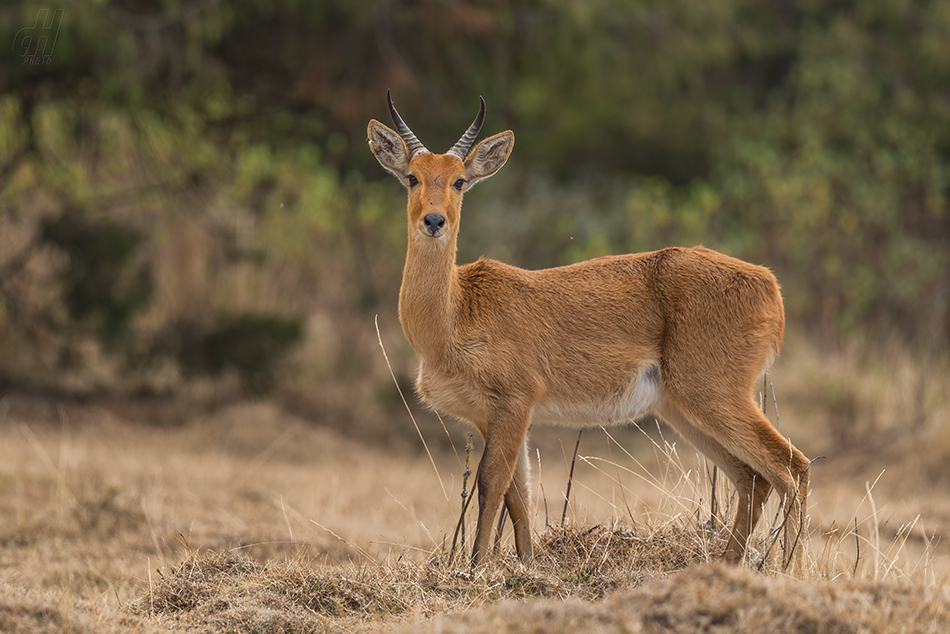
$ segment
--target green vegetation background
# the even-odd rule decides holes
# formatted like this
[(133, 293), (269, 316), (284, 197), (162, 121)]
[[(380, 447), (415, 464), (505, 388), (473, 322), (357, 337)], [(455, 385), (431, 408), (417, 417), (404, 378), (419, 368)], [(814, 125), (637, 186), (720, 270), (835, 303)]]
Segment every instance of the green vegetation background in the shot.
[[(501, 175), (469, 194), (463, 213), (460, 259), (484, 255), (535, 269), (602, 255), (700, 243), (773, 269), (782, 283), (790, 328), (819, 341), (895, 339), (929, 359), (948, 358), (950, 317), (950, 3), (943, 1), (590, 0), (412, 0), (256, 0), (240, 3), (206, 0), (77, 0), (63, 3), (15, 2), (0, 8), (0, 315), (0, 389), (211, 395), (225, 391), (291, 390), (320, 412), (391, 397), (390, 380), (377, 348), (375, 316), (400, 375), (412, 372), (412, 355), (399, 332), (395, 309), (405, 245), (404, 190), (375, 163), (364, 142), (368, 119), (388, 120), (384, 94), (390, 88), (403, 116), (427, 146), (439, 152), (452, 145), (474, 116), (480, 94), (489, 103), (485, 134), (513, 128), (518, 143)], [(66, 10), (53, 49), (47, 58), (30, 58), (23, 34), (58, 7)]]

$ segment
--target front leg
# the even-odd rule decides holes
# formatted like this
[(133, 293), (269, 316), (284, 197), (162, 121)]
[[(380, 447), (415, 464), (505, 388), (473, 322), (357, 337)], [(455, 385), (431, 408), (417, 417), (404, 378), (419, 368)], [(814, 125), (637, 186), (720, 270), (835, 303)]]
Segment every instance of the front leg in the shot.
[[(481, 565), (490, 551), (490, 544), (498, 512), (507, 491), (510, 496), (509, 510), (513, 505), (516, 512), (511, 515), (515, 523), (516, 543), (520, 555), (523, 560), (531, 555), (530, 530), (527, 514), (525, 481), (527, 462), (527, 456), (523, 449), (530, 418), (530, 408), (520, 410), (505, 409), (494, 413), (489, 419), (485, 436), (485, 449), (478, 468), (478, 496), (479, 510), (472, 558), (473, 566)], [(512, 484), (516, 466), (519, 472), (518, 483)], [(525, 464), (523, 469), (519, 463), (523, 457)]]

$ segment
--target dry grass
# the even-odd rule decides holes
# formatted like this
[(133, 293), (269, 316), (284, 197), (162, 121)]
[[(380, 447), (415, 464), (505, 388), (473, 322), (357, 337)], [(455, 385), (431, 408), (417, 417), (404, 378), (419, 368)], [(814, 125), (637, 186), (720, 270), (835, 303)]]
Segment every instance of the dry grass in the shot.
[[(730, 487), (721, 481), (716, 488), (721, 517), (710, 517), (710, 472), (702, 459), (661, 429), (584, 432), (565, 526), (559, 524), (576, 432), (538, 429), (534, 445), (536, 561), (526, 568), (514, 556), (508, 529), (495, 562), (472, 574), (462, 557), (453, 561), (448, 554), (460, 504), (463, 456), (436, 449), (430, 426), (422, 431), (433, 448), (433, 463), (423, 454), (364, 444), (293, 417), (271, 403), (243, 403), (206, 416), (183, 409), (177, 426), (150, 427), (98, 407), (52, 404), (10, 395), (0, 400), (0, 632), (287, 632), (291, 631), (594, 632), (947, 632), (950, 565), (941, 537), (950, 529), (950, 505), (942, 479), (930, 479), (892, 447), (860, 458), (833, 452), (813, 467), (806, 571), (802, 580), (787, 578), (777, 567), (776, 502), (770, 502), (744, 568), (734, 569), (711, 563), (724, 540), (722, 519), (731, 511)], [(781, 402), (783, 431), (815, 443), (809, 453), (828, 450), (809, 428), (790, 425), (806, 418), (788, 397)], [(929, 386), (925, 430), (934, 456), (942, 450), (933, 439), (946, 406)], [(792, 391), (808, 385), (807, 373), (786, 380)], [(466, 431), (449, 427), (455, 446), (462, 452)], [(405, 414), (391, 421), (418, 439)]]
[(261, 564), (238, 552), (194, 554), (140, 595), (129, 609), (172, 628), (246, 632), (355, 631), (528, 632), (880, 632), (944, 632), (950, 625), (950, 594), (944, 589), (925, 589), (895, 582), (839, 581), (801, 581), (703, 562), (706, 558), (686, 546), (696, 536), (658, 530), (641, 536), (628, 529), (554, 529), (541, 541), (538, 560), (529, 570), (508, 558), (472, 575), (437, 561), (326, 569), (298, 559)]
[(706, 633), (739, 634), (768, 632), (778, 634), (809, 632), (842, 633), (945, 632), (950, 625), (950, 611), (947, 594), (934, 591), (923, 592), (904, 586), (883, 582), (801, 582), (779, 577), (771, 577), (721, 565), (700, 565), (634, 588), (614, 593), (605, 601), (592, 603), (573, 599), (563, 602), (525, 602), (506, 601), (481, 611), (471, 611), (438, 619), (433, 623), (395, 628), (395, 632), (432, 632), (477, 634), (490, 632), (521, 633), (572, 633), (581, 631), (595, 633)]

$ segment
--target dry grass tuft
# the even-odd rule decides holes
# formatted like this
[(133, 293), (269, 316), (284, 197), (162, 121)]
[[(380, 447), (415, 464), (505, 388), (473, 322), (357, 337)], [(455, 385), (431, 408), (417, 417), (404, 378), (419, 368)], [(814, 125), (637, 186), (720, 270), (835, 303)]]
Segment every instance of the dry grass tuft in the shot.
[[(312, 631), (324, 623), (321, 613), (342, 617), (361, 602), (339, 584), (306, 583), (298, 569), (287, 564), (259, 564), (242, 551), (232, 550), (220, 553), (212, 551), (195, 553), (154, 581), (128, 607), (132, 614), (149, 617), (157, 617), (167, 624), (185, 628), (198, 627), (206, 631)], [(312, 592), (302, 592), (306, 587)]]
[(167, 625), (213, 631), (270, 632), (325, 630), (334, 624), (343, 627), (408, 614), (414, 602), (423, 598), (419, 570), (409, 570), (401, 579), (394, 568), (327, 568), (313, 567), (299, 559), (277, 560), (262, 564), (254, 560), (243, 551), (233, 550), (220, 553), (211, 551), (193, 554), (179, 565), (167, 571), (129, 604), (131, 614), (162, 619)]
[(712, 540), (725, 541), (694, 527), (687, 527), (671, 522), (660, 527), (638, 526), (633, 528), (596, 526), (591, 528), (569, 527), (551, 528), (541, 537), (539, 551), (534, 567), (549, 571), (571, 586), (570, 595), (588, 599), (602, 598), (607, 592), (639, 583), (691, 565), (708, 561)]

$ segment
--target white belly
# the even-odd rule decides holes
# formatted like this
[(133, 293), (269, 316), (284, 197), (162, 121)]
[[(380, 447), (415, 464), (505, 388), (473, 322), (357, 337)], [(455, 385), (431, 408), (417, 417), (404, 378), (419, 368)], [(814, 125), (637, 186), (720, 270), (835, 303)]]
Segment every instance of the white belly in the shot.
[[(650, 361), (643, 365), (633, 379), (624, 387), (608, 397), (592, 396), (589, 400), (583, 395), (573, 394), (567, 395), (551, 392), (546, 393), (532, 410), (532, 423), (577, 426), (607, 426), (631, 422), (655, 411), (661, 397), (660, 369), (658, 362)], [(426, 366), (422, 362), (417, 383), (417, 391), (428, 404), (438, 410), (466, 420), (485, 432), (486, 417), (481, 408), (482, 400), (476, 388), (459, 377), (441, 374), (433, 375), (426, 372)]]
[(581, 402), (567, 402), (558, 399), (556, 393), (538, 403), (534, 409), (532, 419), (535, 423), (580, 426), (606, 426), (620, 424), (636, 420), (654, 411), (661, 397), (659, 365), (652, 362), (645, 365), (632, 381), (623, 390), (608, 398)]

